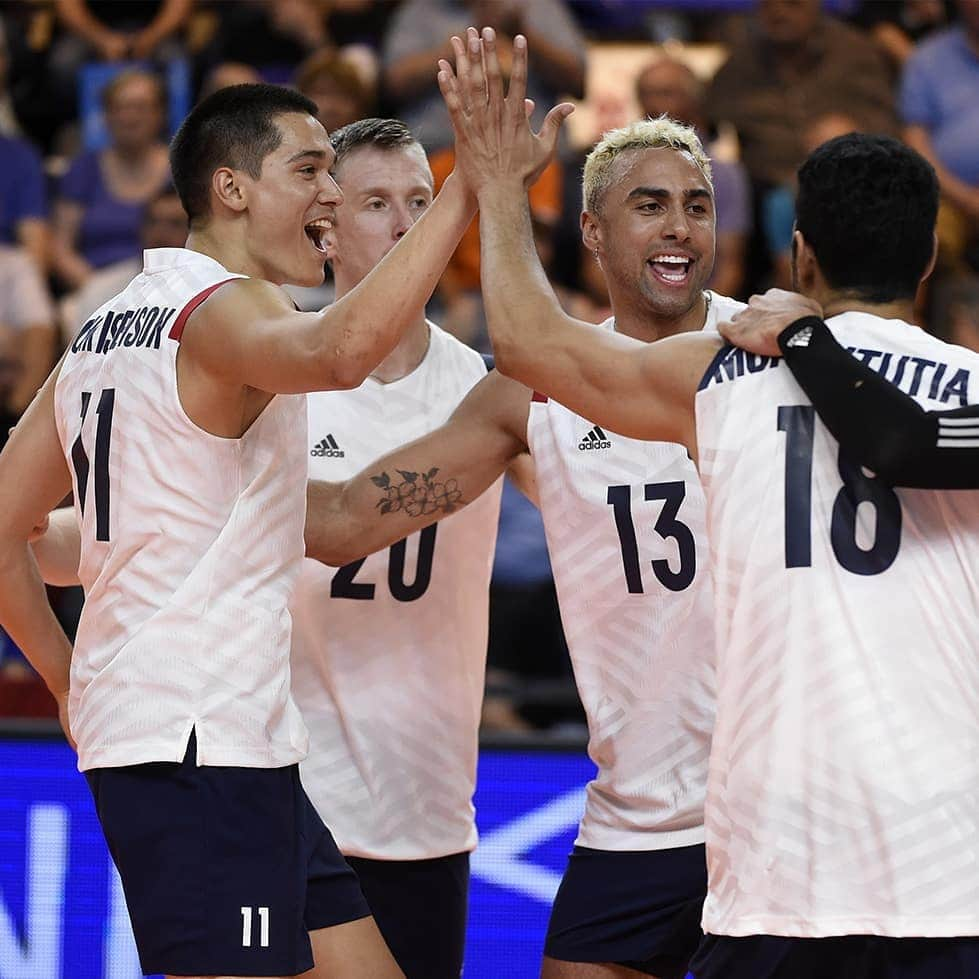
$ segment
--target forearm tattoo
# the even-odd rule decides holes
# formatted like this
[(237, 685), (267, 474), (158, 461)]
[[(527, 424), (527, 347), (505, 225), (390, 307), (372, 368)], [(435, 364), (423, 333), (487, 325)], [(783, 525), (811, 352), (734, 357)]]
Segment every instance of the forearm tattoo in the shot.
[(457, 480), (453, 478), (437, 482), (435, 476), (441, 471), (436, 467), (422, 473), (396, 470), (402, 481), (396, 482), (386, 471), (370, 477), (371, 481), (384, 492), (375, 507), (383, 514), (402, 511), (410, 517), (420, 517), (438, 513), (452, 513), (461, 508), (464, 504)]

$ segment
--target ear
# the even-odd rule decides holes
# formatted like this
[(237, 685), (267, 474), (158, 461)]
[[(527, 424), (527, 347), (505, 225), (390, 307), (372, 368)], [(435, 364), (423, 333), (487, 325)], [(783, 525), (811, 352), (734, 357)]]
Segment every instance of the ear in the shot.
[(593, 214), (587, 211), (582, 211), (580, 217), (580, 224), (583, 242), (587, 250), (593, 253), (596, 257), (600, 256), (602, 251), (603, 237), (601, 226)]
[(247, 194), (239, 172), (227, 167), (220, 167), (213, 172), (211, 180), (211, 187), (218, 201), (232, 211), (241, 212), (246, 210)]
[(817, 282), (818, 267), (813, 250), (799, 230), (794, 228), (792, 240), (792, 285), (795, 290), (807, 295), (812, 294)]

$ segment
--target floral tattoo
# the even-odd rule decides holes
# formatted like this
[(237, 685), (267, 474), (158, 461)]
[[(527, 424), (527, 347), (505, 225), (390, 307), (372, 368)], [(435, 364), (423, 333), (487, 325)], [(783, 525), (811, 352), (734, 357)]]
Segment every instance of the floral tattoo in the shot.
[(387, 472), (370, 477), (371, 481), (385, 493), (375, 506), (383, 514), (404, 511), (409, 517), (420, 517), (440, 512), (448, 514), (462, 508), (462, 493), (455, 478), (443, 481), (435, 481), (439, 468), (433, 468), (423, 473), (395, 470), (402, 478), (401, 482), (395, 484)]

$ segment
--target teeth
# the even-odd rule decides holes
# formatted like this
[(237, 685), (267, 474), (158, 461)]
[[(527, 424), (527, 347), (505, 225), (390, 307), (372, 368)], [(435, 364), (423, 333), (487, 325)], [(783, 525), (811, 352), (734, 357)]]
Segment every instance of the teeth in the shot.
[(651, 261), (662, 263), (681, 264), (687, 265), (691, 260), (687, 257), (671, 255), (654, 256)]

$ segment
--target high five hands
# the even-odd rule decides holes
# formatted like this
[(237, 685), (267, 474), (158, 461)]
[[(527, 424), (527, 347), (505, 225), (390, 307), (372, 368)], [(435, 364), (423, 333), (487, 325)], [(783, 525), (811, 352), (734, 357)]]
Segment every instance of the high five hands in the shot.
[(477, 197), (493, 186), (518, 184), (524, 190), (540, 176), (554, 154), (561, 125), (575, 108), (569, 103), (562, 103), (550, 109), (538, 134), (533, 131), (529, 119), (534, 106), (526, 97), (527, 77), (527, 44), (525, 36), (517, 35), (513, 43), (513, 55), (508, 89), (505, 95), (494, 29), (486, 27), (480, 33), (471, 26), (464, 40), (454, 36), (451, 40), (455, 56), (455, 68), (446, 60), (439, 60), (438, 82), (455, 132), (456, 168)]

